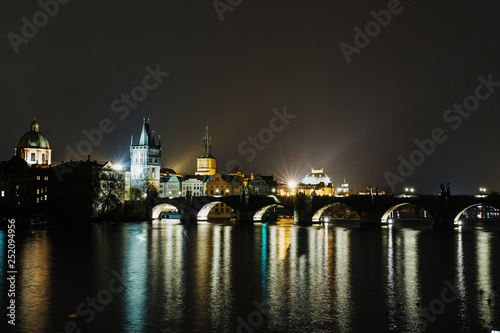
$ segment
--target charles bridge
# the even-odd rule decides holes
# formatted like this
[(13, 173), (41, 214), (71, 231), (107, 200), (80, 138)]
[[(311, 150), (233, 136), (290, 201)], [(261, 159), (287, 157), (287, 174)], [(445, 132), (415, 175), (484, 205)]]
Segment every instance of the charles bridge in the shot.
[(308, 225), (319, 223), (321, 215), (330, 207), (337, 203), (346, 205), (360, 216), (362, 224), (368, 224), (375, 225), (387, 222), (390, 213), (396, 209), (405, 205), (413, 204), (426, 210), (433, 217), (435, 227), (452, 227), (464, 211), (475, 206), (491, 206), (496, 208), (500, 207), (500, 195), (483, 195), (453, 196), (447, 193), (436, 195), (354, 195), (337, 197), (333, 196), (307, 196), (300, 193), (294, 196), (259, 195), (241, 196), (208, 196), (172, 198), (160, 198), (150, 200), (148, 204), (151, 212), (150, 219), (159, 219), (162, 210), (172, 206), (176, 207), (180, 213), (182, 223), (195, 223), (200, 220), (206, 220), (207, 216), (211, 209), (219, 203), (223, 203), (233, 209), (236, 214), (236, 220), (240, 223), (246, 223), (261, 222), (265, 213), (274, 207), (281, 206), (293, 213), (295, 225)]

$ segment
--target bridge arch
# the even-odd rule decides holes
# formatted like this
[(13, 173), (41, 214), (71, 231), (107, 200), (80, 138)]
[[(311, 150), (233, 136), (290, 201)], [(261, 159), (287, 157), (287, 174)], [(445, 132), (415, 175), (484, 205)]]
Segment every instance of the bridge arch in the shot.
[(424, 209), (434, 220), (434, 216), (431, 215), (429, 210), (421, 205), (413, 202), (405, 202), (393, 206), (386, 210), (381, 219), (381, 223), (387, 223), (389, 222), (391, 213), (398, 209), (399, 208), (408, 205), (416, 206), (421, 208)]
[(236, 212), (236, 210), (228, 204), (222, 201), (218, 201), (216, 200), (205, 204), (198, 212), (197, 216), (197, 220), (200, 221), (204, 221), (208, 220), (208, 216), (213, 208), (219, 204), (224, 204), (233, 210), (233, 212)]
[(152, 214), (152, 218), (155, 219), (160, 219), (161, 212), (166, 209), (174, 209), (178, 211), (179, 211), (178, 207), (169, 203), (161, 203), (163, 204), (159, 204), (154, 207), (153, 206)]
[(336, 205), (341, 205), (347, 207), (356, 213), (361, 220), (361, 214), (355, 209), (353, 207), (341, 202), (333, 202), (324, 206), (317, 211), (313, 214), (312, 221), (313, 223), (320, 222), (321, 217), (324, 213), (326, 211), (330, 208)]
[(254, 215), (253, 217), (253, 221), (262, 221), (262, 218), (266, 211), (271, 208), (273, 207), (277, 207), (279, 205), (277, 204), (271, 204), (263, 207), (258, 210), (257, 211)]
[[(497, 207), (490, 204), (480, 203), (476, 203), (471, 205), (463, 209), (455, 216), (454, 220), (454, 224), (458, 224), (460, 221), (460, 217), (468, 210), (475, 207), (479, 207), (482, 206), (492, 208), (496, 210), (498, 210), (498, 208)], [(484, 218), (487, 219), (491, 217), (489, 217)]]

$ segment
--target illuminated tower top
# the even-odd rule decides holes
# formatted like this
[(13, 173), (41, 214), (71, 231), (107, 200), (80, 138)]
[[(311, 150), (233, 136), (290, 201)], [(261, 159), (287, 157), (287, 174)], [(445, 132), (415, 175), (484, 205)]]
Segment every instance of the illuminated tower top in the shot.
[(204, 139), (203, 137), (203, 142), (202, 146), (203, 152), (200, 157), (197, 158), (197, 168), (196, 175), (214, 175), (216, 172), (216, 159), (212, 156), (211, 151), (211, 138), (208, 132), (208, 124), (206, 127), (206, 133)]

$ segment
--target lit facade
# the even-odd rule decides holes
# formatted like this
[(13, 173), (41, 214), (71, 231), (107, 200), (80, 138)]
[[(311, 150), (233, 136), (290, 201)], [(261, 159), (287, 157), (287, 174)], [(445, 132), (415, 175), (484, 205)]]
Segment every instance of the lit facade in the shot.
[(197, 158), (197, 168), (196, 175), (214, 175), (216, 172), (216, 159), (212, 156), (211, 151), (211, 137), (209, 137), (208, 126), (206, 126), (206, 134), (203, 140), (202, 149), (203, 147), (203, 152), (201, 156)]
[(149, 120), (143, 119), (143, 124), (140, 138), (138, 144), (134, 144), (132, 137), (130, 151), (131, 164), (130, 171), (130, 187), (139, 189), (144, 194), (155, 192), (159, 195), (160, 191), (160, 175), (161, 153), (161, 140), (157, 144), (155, 139), (154, 132), (152, 134), (150, 129)]
[(204, 177), (202, 176), (190, 175), (192, 176), (184, 176), (182, 181), (181, 183), (182, 193), (182, 197), (185, 197), (186, 195), (193, 196), (203, 196), (205, 192)]
[(39, 130), (39, 124), (37, 123), (35, 118), (31, 124), (30, 131), (24, 134), (19, 141), (18, 145), (15, 150), (15, 155), (22, 158), (30, 166), (49, 166), (52, 164), (51, 155), (52, 151), (50, 145), (48, 141), (45, 137)]
[(297, 187), (298, 192), (302, 193), (306, 195), (323, 196), (333, 196), (335, 193), (335, 188), (334, 188), (330, 177), (327, 176), (323, 171), (323, 169), (311, 169), (311, 172), (304, 177), (301, 182)]
[(339, 196), (348, 196), (350, 193), (350, 189), (349, 185), (344, 177), (344, 181), (339, 188), (338, 186), (335, 193)]

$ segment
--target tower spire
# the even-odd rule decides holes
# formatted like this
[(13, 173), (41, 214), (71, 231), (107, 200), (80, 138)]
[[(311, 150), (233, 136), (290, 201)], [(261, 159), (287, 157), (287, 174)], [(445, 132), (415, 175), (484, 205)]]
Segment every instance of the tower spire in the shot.
[(204, 139), (203, 137), (203, 142), (202, 146), (203, 150), (203, 153), (201, 157), (213, 157), (211, 154), (211, 137), (209, 136), (208, 123), (206, 126), (206, 133)]
[(139, 145), (149, 146), (150, 144), (150, 139), (151, 139), (150, 135), (149, 118), (148, 119), (147, 123), (146, 121), (146, 117), (143, 117), (143, 127), (141, 133), (140, 139), (139, 141)]

